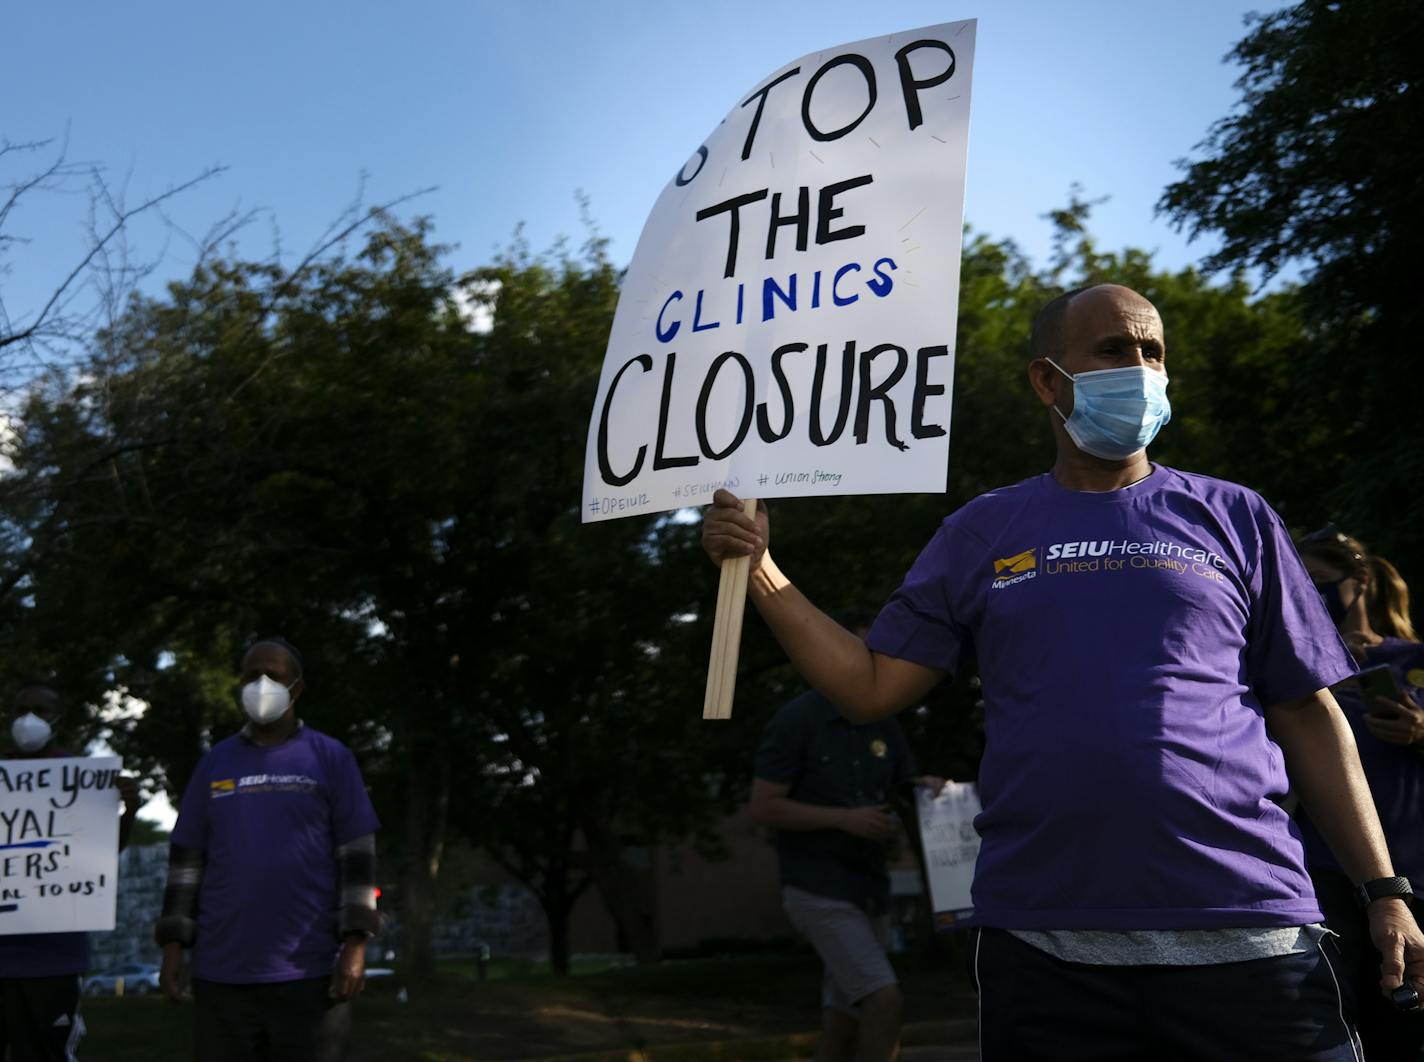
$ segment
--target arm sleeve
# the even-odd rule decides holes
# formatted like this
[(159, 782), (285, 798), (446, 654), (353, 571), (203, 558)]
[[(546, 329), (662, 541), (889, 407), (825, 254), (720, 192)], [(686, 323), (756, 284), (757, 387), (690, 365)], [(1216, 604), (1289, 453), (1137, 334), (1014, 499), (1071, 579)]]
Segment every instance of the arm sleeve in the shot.
[(178, 816), (170, 837), (169, 869), (163, 898), (163, 908), (155, 930), (155, 938), (160, 947), (174, 941), (190, 947), (196, 936), (196, 912), (207, 847), (207, 810), (210, 797), (209, 758), (205, 756), (197, 765), (180, 801)]
[(349, 933), (376, 934), (381, 928), (376, 902), (375, 832), (380, 826), (353, 753), (343, 745), (336, 746), (329, 791), (333, 842), (338, 865), (339, 907), (339, 931), (343, 936)]
[(960, 534), (948, 520), (936, 533), (877, 617), (867, 638), (867, 644), (873, 651), (951, 673), (957, 669), (963, 648), (970, 642), (970, 633), (955, 599), (956, 563), (962, 566), (968, 560), (955, 556), (963, 552)]
[(344, 936), (350, 933), (373, 935), (381, 929), (376, 900), (376, 862), (374, 833), (369, 833), (339, 846), (336, 850), (340, 888), (340, 933)]
[(169, 867), (163, 898), (162, 912), (155, 929), (155, 939), (160, 947), (175, 942), (190, 947), (195, 940), (197, 903), (205, 861), (203, 850), (172, 843), (170, 847)]
[(1356, 673), (1356, 667), (1278, 516), (1262, 502), (1260, 553), (1258, 563), (1248, 582), (1250, 615), (1247, 630), (1246, 668), (1248, 681), (1263, 707), (1300, 698), (1337, 683)]

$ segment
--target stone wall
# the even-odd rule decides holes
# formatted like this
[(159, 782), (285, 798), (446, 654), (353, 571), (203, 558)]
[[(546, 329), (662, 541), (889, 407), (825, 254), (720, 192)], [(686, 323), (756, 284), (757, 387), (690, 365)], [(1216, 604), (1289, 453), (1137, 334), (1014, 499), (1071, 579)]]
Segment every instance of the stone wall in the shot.
[(457, 898), (448, 917), (443, 918), (435, 927), (433, 945), (437, 955), (477, 953), (482, 945), (488, 945), (492, 955), (542, 957), (547, 954), (548, 943), (547, 926), (543, 911), (533, 893), (521, 884), (468, 886)]
[[(532, 892), (520, 885), (469, 886), (452, 902), (447, 915), (436, 924), (433, 945), (437, 956), (476, 954), (487, 943), (493, 955), (543, 957), (547, 952), (547, 931), (543, 912)], [(91, 971), (97, 972), (132, 962), (157, 964), (160, 955), (153, 941), (153, 929), (161, 910), (167, 867), (167, 844), (131, 846), (120, 854), (115, 931), (91, 933), (92, 954)], [(399, 949), (399, 921), (393, 917), (381, 940)]]
[(119, 855), (116, 912), (116, 930), (91, 933), (91, 970), (97, 972), (128, 963), (157, 964), (160, 954), (153, 940), (154, 926), (161, 911), (163, 890), (166, 878), (168, 845), (164, 844), (130, 846)]

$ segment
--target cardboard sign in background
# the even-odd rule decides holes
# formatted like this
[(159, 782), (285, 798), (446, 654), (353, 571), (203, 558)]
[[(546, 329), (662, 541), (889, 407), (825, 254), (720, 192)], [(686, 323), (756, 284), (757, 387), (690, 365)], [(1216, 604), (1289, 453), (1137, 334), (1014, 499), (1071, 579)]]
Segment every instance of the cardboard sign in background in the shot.
[(703, 504), (723, 485), (747, 498), (943, 491), (946, 473), (975, 23), (971, 20), (871, 39), (805, 56), (773, 74), (742, 99), (667, 184), (649, 216), (625, 279), (609, 341), (587, 440), (583, 512), (586, 522)]
[(956, 928), (971, 924), (973, 915), (971, 887), (981, 840), (972, 822), (982, 809), (974, 783), (952, 783), (948, 783), (936, 798), (925, 788), (917, 788), (917, 813), (923, 850), (923, 865), (929, 888), (935, 924), (938, 929)]
[(119, 795), (113, 784), (122, 766), (115, 757), (0, 760), (0, 935), (113, 929), (115, 925)]

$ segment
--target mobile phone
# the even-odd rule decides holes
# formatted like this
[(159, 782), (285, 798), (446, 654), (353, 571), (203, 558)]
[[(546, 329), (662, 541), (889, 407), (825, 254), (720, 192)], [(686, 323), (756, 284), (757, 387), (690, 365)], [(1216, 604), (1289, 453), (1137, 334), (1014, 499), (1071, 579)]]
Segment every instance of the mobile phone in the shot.
[(1391, 992), (1390, 1001), (1397, 1010), (1403, 1012), (1412, 1012), (1420, 1009), (1420, 994), (1408, 981)]
[(1378, 707), (1373, 698), (1380, 697), (1398, 700), (1404, 697), (1388, 665), (1377, 665), (1360, 670), (1355, 677), (1365, 695), (1367, 703), (1366, 710), (1369, 714), (1390, 718), (1397, 716), (1397, 712), (1385, 710)]

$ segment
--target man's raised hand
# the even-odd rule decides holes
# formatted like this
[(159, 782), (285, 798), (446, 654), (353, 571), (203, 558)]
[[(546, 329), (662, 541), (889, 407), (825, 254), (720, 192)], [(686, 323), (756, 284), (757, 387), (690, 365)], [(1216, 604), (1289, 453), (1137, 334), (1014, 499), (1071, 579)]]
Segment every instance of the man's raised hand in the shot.
[(720, 566), (723, 559), (750, 555), (752, 570), (758, 567), (769, 543), (769, 520), (765, 502), (758, 502), (754, 518), (743, 513), (743, 502), (728, 490), (718, 490), (714, 495), (713, 501), (704, 514), (702, 536), (703, 547), (715, 565)]

